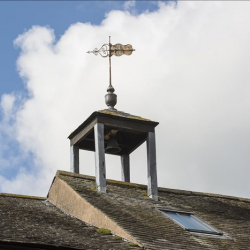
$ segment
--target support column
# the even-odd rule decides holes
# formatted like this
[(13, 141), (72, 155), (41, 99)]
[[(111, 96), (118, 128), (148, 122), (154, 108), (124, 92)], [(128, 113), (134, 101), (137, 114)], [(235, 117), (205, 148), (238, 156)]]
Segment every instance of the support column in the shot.
[(104, 124), (98, 123), (94, 126), (95, 150), (95, 165), (96, 183), (97, 189), (101, 192), (106, 193), (106, 176), (105, 161), (104, 134)]
[(74, 145), (73, 144), (70, 148), (70, 168), (71, 172), (75, 173), (79, 173), (79, 147)]
[(155, 133), (151, 132), (148, 132), (147, 139), (147, 158), (148, 178), (148, 188), (147, 192), (148, 196), (155, 200), (158, 200), (158, 188), (157, 179), (156, 160), (156, 148), (155, 137)]
[(126, 182), (130, 182), (130, 159), (128, 154), (124, 155), (121, 156), (121, 177), (122, 181)]

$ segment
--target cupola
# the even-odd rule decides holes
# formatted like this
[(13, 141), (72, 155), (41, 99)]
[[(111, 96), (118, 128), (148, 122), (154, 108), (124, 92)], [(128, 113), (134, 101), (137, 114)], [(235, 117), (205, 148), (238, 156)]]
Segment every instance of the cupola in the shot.
[(108, 108), (106, 109), (94, 112), (76, 129), (69, 135), (70, 142), (71, 170), (74, 173), (79, 173), (79, 150), (95, 151), (95, 164), (96, 186), (98, 191), (106, 193), (106, 173), (105, 154), (109, 154), (117, 156), (121, 158), (121, 179), (126, 182), (130, 182), (130, 154), (146, 141), (147, 145), (147, 168), (148, 184), (147, 195), (153, 199), (158, 200), (157, 172), (156, 163), (156, 153), (155, 132), (155, 128), (159, 123), (157, 122), (117, 110), (115, 106), (117, 102), (117, 97), (114, 93), (115, 90), (112, 85), (111, 80), (111, 56), (130, 55), (134, 51), (131, 45), (124, 45), (120, 44), (112, 45), (109, 38), (109, 44), (104, 44), (99, 50), (97, 49), (87, 52), (90, 53), (99, 54), (103, 57), (109, 57), (109, 73), (110, 79), (107, 91), (108, 92), (105, 96), (105, 101)]

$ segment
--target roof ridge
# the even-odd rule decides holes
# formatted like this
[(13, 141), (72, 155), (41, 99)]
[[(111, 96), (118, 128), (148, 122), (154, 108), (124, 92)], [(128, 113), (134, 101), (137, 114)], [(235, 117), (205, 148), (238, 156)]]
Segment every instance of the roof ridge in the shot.
[(0, 193), (0, 196), (7, 197), (19, 198), (30, 199), (41, 200), (45, 200), (48, 198), (44, 197), (33, 196), (25, 195), (18, 194), (4, 193)]
[(26, 249), (28, 246), (28, 248), (32, 247), (32, 249), (36, 248), (37, 249), (52, 249), (50, 250), (56, 249), (60, 249), (58, 248), (65, 250), (79, 250), (83, 248), (65, 246), (59, 246), (54, 244), (44, 243), (30, 242), (18, 241), (10, 240), (12, 241), (6, 240), (2, 240), (1, 238), (0, 243), (0, 247), (6, 247), (9, 249), (11, 249), (11, 247), (14, 247), (14, 249), (19, 249), (16, 247), (20, 247), (22, 249)]
[(86, 175), (75, 173), (70, 172), (62, 170), (57, 170), (56, 174), (56, 178), (57, 177), (61, 175), (72, 176), (77, 178), (86, 179), (95, 180), (95, 177), (93, 176)]
[[(137, 188), (146, 189), (147, 187), (147, 185), (135, 183), (129, 182), (125, 182), (117, 180), (109, 179), (106, 180), (108, 184), (115, 184), (125, 186), (135, 187)], [(71, 172), (59, 170), (57, 170), (56, 176), (64, 175), (65, 176), (70, 176), (82, 179), (94, 180), (95, 182), (95, 177), (93, 176), (86, 175), (73, 173)]]
[[(202, 192), (185, 190), (178, 189), (174, 189), (162, 187), (159, 187), (158, 190), (160, 192), (170, 193), (181, 194), (197, 196), (210, 197), (214, 197), (218, 198), (227, 199), (245, 202), (250, 203), (250, 199), (249, 198), (245, 198), (220, 194)], [(121, 186), (125, 186), (134, 187), (142, 189), (146, 189), (147, 185), (135, 183), (127, 182), (125, 182), (117, 180), (107, 179), (107, 183), (109, 184), (113, 184)], [(67, 171), (57, 170), (56, 176), (63, 175), (70, 176), (78, 178), (91, 180), (95, 180), (95, 177), (93, 176), (86, 175), (73, 173)]]
[(159, 186), (158, 191), (163, 192), (173, 193), (178, 194), (193, 195), (198, 196), (215, 197), (220, 198), (233, 200), (242, 201), (250, 203), (250, 199), (248, 198), (239, 197), (235, 196), (231, 196), (222, 194), (211, 193), (203, 192), (193, 191), (187, 190), (175, 189), (160, 187)]

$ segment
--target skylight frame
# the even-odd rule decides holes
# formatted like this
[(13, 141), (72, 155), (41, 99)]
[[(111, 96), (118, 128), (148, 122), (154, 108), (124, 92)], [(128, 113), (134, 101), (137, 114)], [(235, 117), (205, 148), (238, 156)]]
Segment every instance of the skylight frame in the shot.
[[(181, 211), (168, 209), (162, 208), (157, 208), (157, 210), (158, 210), (174, 222), (180, 226), (185, 230), (190, 232), (204, 234), (214, 235), (221, 236), (224, 234), (218, 230), (202, 220), (195, 215), (191, 212)], [(169, 214), (172, 214), (170, 213), (177, 215), (178, 217), (179, 215), (181, 219), (189, 223), (191, 223), (185, 219), (182, 215), (187, 215), (199, 223), (204, 227), (208, 228), (208, 230), (197, 229), (189, 228), (186, 227), (178, 221), (171, 217)], [(197, 226), (196, 224), (195, 226)]]

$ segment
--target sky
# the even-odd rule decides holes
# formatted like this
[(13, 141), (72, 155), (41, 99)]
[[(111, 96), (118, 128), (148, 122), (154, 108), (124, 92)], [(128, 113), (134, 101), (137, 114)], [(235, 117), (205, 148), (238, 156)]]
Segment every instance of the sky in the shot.
[[(159, 1), (0, 1), (0, 82), (0, 192), (46, 196), (57, 169), (70, 171), (69, 157), (70, 151), (68, 135), (82, 123), (92, 112), (106, 108), (104, 98), (108, 84), (108, 59), (85, 53), (106, 44), (110, 35), (112, 43), (132, 44), (136, 51), (130, 56), (112, 58), (112, 80), (119, 101), (115, 107), (119, 110), (160, 122), (156, 129), (158, 185), (162, 187), (222, 194), (250, 198), (250, 115), (250, 84), (250, 48), (250, 1), (181, 1), (175, 2)], [(131, 154), (131, 182), (147, 184), (146, 148), (145, 143)], [(80, 151), (80, 173), (94, 176), (94, 153)], [(120, 158), (115, 156), (106, 156), (106, 164), (107, 178), (120, 180)]]

